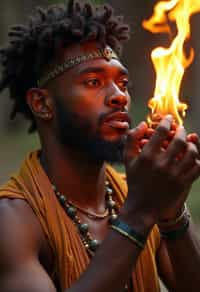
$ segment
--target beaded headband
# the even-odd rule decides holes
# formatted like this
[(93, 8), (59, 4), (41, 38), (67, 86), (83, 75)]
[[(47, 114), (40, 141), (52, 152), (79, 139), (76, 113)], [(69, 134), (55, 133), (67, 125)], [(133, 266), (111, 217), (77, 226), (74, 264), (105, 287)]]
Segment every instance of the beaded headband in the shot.
[(67, 58), (62, 64), (58, 65), (50, 72), (46, 75), (40, 79), (39, 79), (37, 83), (39, 88), (43, 87), (48, 81), (53, 79), (57, 77), (59, 75), (71, 68), (84, 62), (94, 59), (103, 58), (109, 61), (112, 59), (119, 59), (116, 53), (108, 46), (107, 46), (103, 49), (98, 49), (95, 51), (91, 52), (88, 54), (78, 56), (71, 58)]

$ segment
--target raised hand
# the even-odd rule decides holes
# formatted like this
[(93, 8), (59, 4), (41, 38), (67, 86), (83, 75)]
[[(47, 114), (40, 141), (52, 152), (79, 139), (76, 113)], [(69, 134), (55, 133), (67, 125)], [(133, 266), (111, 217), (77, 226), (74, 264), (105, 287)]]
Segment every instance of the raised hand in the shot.
[(167, 148), (163, 148), (163, 144), (169, 137), (173, 120), (171, 116), (166, 116), (160, 123), (151, 136), (148, 143), (147, 142), (140, 152), (140, 144), (142, 139), (144, 139), (148, 128), (146, 124), (142, 123), (135, 129), (130, 131), (127, 140), (124, 156), (127, 176), (128, 188), (128, 197), (125, 204), (133, 208), (133, 212), (145, 217), (150, 219), (153, 223), (166, 218), (173, 218), (179, 211), (182, 207), (188, 195), (188, 191), (193, 183), (200, 175), (200, 170), (199, 149), (191, 139), (188, 139), (185, 129), (181, 125), (177, 128)]

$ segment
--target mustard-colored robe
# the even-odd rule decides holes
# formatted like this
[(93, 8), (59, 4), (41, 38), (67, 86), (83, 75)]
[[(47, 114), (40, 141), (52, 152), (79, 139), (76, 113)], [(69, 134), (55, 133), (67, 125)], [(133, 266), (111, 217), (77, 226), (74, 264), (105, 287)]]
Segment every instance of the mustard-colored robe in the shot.
[[(40, 152), (32, 152), (27, 158), (22, 165), (18, 173), (12, 177), (5, 185), (0, 188), (0, 198), (15, 198), (26, 200), (36, 214), (55, 257), (55, 271), (59, 277), (60, 285), (63, 290), (70, 287), (80, 276), (86, 268), (89, 263), (89, 259), (86, 251), (81, 241), (77, 230), (70, 218), (69, 219), (52, 190), (51, 184), (41, 165), (38, 156)], [(159, 231), (155, 225), (149, 237), (145, 248), (142, 252), (138, 260), (133, 276), (134, 292), (156, 292), (160, 291), (157, 271), (155, 260), (155, 255), (160, 243)], [(106, 174), (117, 196), (116, 201), (121, 205), (126, 197), (127, 191), (127, 186), (125, 180), (111, 167), (107, 165)]]

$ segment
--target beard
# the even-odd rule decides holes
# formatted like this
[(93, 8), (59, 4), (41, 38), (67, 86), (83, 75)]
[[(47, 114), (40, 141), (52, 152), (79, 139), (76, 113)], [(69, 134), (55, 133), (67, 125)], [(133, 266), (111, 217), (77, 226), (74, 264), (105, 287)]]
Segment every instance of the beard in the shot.
[[(88, 159), (97, 162), (119, 163), (123, 163), (123, 151), (126, 137), (125, 136), (121, 138), (115, 142), (106, 141), (101, 138), (98, 132), (91, 134), (91, 129), (92, 127), (90, 121), (86, 119), (81, 117), (78, 113), (72, 112), (66, 109), (65, 105), (61, 103), (61, 98), (57, 97), (55, 100), (56, 109), (57, 125), (56, 132), (57, 138), (60, 144), (65, 147), (85, 153), (88, 157)], [(99, 119), (98, 123), (100, 124), (104, 117), (102, 114)]]

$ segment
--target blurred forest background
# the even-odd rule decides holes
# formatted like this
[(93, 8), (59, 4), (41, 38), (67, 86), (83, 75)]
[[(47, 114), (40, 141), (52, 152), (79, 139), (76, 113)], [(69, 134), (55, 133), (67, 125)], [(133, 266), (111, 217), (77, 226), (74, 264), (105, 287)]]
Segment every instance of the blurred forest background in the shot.
[[(130, 72), (132, 84), (131, 91), (133, 98), (133, 106), (132, 110), (134, 125), (146, 118), (147, 112), (147, 100), (152, 97), (155, 81), (155, 76), (150, 57), (150, 53), (153, 48), (159, 45), (170, 45), (170, 40), (164, 35), (153, 35), (142, 28), (141, 24), (142, 20), (148, 18), (152, 13), (154, 4), (158, 1), (152, 0), (109, 0), (111, 1), (95, 0), (96, 3), (111, 3), (118, 13), (124, 15), (131, 27), (131, 40), (125, 47), (123, 55), (123, 61), (128, 67)], [(0, 183), (4, 182), (18, 167), (20, 163), (28, 151), (39, 146), (37, 135), (27, 135), (28, 126), (20, 116), (13, 121), (9, 120), (11, 105), (7, 92), (2, 92), (0, 96)], [(199, 80), (200, 72), (200, 41), (198, 28), (200, 24), (200, 15), (194, 15), (191, 20), (192, 30), (192, 35), (190, 44), (195, 50), (195, 60), (190, 68), (186, 72), (181, 92), (181, 96), (186, 100), (189, 105), (189, 109), (185, 123), (185, 125), (188, 131), (196, 131), (200, 134), (200, 87)], [(7, 35), (8, 27), (13, 24), (26, 22), (27, 16), (34, 11), (34, 6), (40, 6), (45, 7), (50, 4), (61, 3), (65, 1), (53, 0), (0, 0), (0, 7), (1, 14), (0, 21), (0, 43), (3, 45), (7, 40)], [(198, 181), (194, 186), (188, 203), (191, 208), (194, 219), (196, 223), (200, 223), (200, 182)]]

